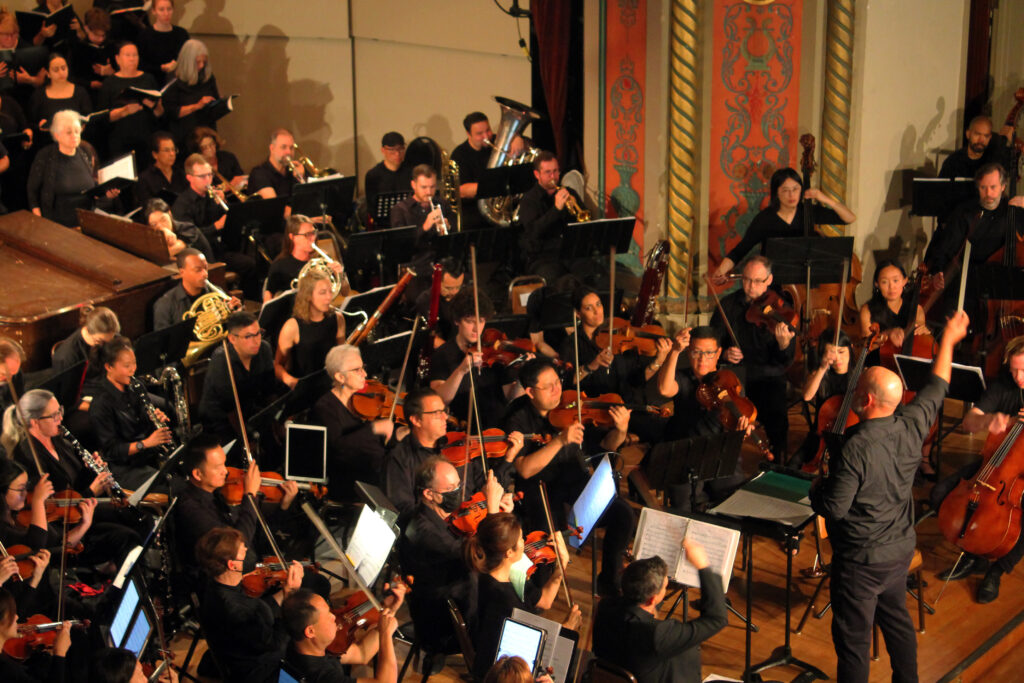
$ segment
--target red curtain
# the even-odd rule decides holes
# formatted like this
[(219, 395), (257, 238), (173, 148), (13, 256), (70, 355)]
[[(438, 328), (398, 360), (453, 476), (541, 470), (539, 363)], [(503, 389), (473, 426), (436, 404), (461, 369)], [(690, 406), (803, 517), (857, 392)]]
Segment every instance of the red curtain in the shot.
[(569, 67), (570, 34), (571, 20), (571, 3), (566, 0), (531, 0), (530, 5), (537, 40), (539, 56), (539, 70), (555, 142), (555, 152), (563, 169), (567, 166), (564, 128), (567, 100), (567, 82)]

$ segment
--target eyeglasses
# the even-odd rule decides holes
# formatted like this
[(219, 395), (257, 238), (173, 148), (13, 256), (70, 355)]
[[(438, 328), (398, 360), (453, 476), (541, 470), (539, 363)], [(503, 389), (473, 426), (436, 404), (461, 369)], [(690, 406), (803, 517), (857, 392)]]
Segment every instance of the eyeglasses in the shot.
[(767, 283), (769, 278), (750, 278), (742, 275), (742, 282), (745, 284), (750, 284), (759, 285)]
[(214, 177), (212, 172), (208, 173), (200, 174), (189, 174), (194, 177), (202, 179), (205, 178), (210, 178)]
[(22, 486), (24, 487), (15, 488), (13, 487), (9, 488), (9, 491), (15, 493), (25, 493), (27, 490), (27, 486)]
[(259, 338), (265, 335), (265, 330), (261, 329), (256, 332), (242, 335), (235, 334), (235, 336), (244, 341), (250, 341), (254, 339)]
[(442, 408), (442, 409), (431, 411), (425, 411), (421, 414), (424, 416), (447, 416), (448, 412), (446, 409)]
[(301, 232), (297, 233), (298, 237), (310, 238), (314, 238), (318, 232), (314, 230), (315, 231)]
[(343, 370), (340, 372), (344, 373), (357, 372), (361, 372), (365, 370), (365, 367), (366, 366), (362, 365), (355, 368), (352, 368), (347, 370)]
[(63, 407), (58, 407), (58, 409), (53, 413), (46, 415), (41, 416), (36, 419), (41, 420), (56, 419), (61, 417), (64, 415), (64, 411)]
[(712, 357), (719, 353), (719, 350), (709, 351), (702, 351), (694, 349), (690, 349), (690, 354), (698, 358), (703, 358)]

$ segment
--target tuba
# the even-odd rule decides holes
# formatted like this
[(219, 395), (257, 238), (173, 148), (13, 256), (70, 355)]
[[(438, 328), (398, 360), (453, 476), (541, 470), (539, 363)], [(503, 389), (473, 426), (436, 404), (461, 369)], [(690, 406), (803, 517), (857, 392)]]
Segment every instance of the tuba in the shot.
[(297, 289), (299, 280), (311, 272), (322, 272), (330, 281), (332, 292), (332, 301), (344, 289), (349, 290), (346, 272), (336, 273), (330, 266), (336, 262), (313, 241), (312, 247), (319, 256), (315, 258), (311, 258), (302, 268), (296, 279), (291, 282), (291, 289)]
[(191, 365), (212, 345), (227, 337), (227, 332), (223, 323), (232, 311), (228, 306), (231, 297), (208, 280), (206, 286), (210, 291), (196, 299), (188, 310), (183, 314), (182, 319), (197, 318), (194, 329), (194, 335), (197, 341), (191, 344), (183, 362), (186, 367)]
[[(512, 156), (509, 152), (512, 140), (521, 133), (529, 123), (540, 118), (540, 114), (528, 106), (507, 98), (495, 96), (501, 110), (501, 119), (498, 132), (493, 143), (488, 143), (493, 148), (486, 168), (493, 168), (531, 162), (539, 150), (531, 150), (524, 155)], [(478, 206), (481, 213), (488, 221), (500, 227), (508, 227), (512, 222), (514, 198), (505, 196), (478, 200)]]

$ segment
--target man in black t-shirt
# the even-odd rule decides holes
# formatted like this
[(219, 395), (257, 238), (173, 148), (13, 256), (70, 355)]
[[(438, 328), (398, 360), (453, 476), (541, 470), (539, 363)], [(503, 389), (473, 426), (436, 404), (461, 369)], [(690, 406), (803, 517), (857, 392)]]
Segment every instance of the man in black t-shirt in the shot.
[(964, 134), (966, 144), (951, 154), (942, 162), (938, 177), (950, 179), (959, 178), (973, 178), (979, 169), (987, 163), (998, 163), (1005, 168), (1009, 168), (1010, 156), (1010, 146), (1009, 141), (1014, 132), (1013, 125), (1004, 125), (997, 134), (993, 132), (993, 122), (989, 116), (980, 115), (973, 118)]
[(257, 193), (261, 198), (289, 197), (293, 186), (305, 180), (305, 170), (302, 164), (294, 163), (291, 169), (287, 166), (294, 153), (294, 138), (290, 132), (283, 128), (278, 128), (271, 133), (268, 159), (251, 170), (248, 183), (248, 191)]
[(365, 174), (365, 193), (367, 201), (367, 210), (372, 222), (375, 214), (377, 195), (401, 192), (407, 192), (409, 183), (411, 179), (411, 166), (405, 163), (406, 144), (404, 138), (400, 133), (392, 131), (385, 134), (381, 141), (381, 151), (384, 159)]
[(467, 136), (467, 140), (455, 147), (450, 158), (459, 165), (460, 196), (462, 200), (461, 221), (463, 229), (483, 227), (487, 224), (477, 207), (477, 185), (481, 174), (487, 167), (492, 151), (487, 143), (494, 138), (487, 116), (481, 112), (472, 112), (464, 118), (463, 123)]
[[(208, 287), (208, 265), (205, 257), (199, 250), (188, 248), (181, 251), (176, 257), (176, 263), (180, 277), (180, 283), (157, 299), (153, 308), (153, 326), (155, 330), (164, 329), (182, 321), (184, 315), (198, 298), (211, 291)], [(233, 296), (227, 304), (233, 308), (240, 308), (241, 302)]]
[[(437, 190), (437, 172), (428, 164), (420, 164), (413, 169), (411, 183), (412, 195), (395, 204), (392, 208), (390, 217), (392, 228), (414, 226), (420, 228), (421, 232), (435, 235), (447, 231), (454, 231), (454, 215), (443, 200), (434, 201)], [(417, 238), (417, 247), (421, 244), (421, 240)]]
[(577, 220), (566, 207), (570, 199), (575, 199), (577, 206), (582, 206), (581, 199), (572, 190), (559, 186), (560, 172), (558, 159), (551, 152), (541, 151), (533, 162), (534, 173), (537, 183), (523, 195), (519, 205), (518, 214), (522, 229), (519, 242), (522, 253), (520, 257), (524, 273), (543, 276), (547, 282), (553, 282), (560, 276), (569, 272), (569, 267), (558, 258), (566, 225)]

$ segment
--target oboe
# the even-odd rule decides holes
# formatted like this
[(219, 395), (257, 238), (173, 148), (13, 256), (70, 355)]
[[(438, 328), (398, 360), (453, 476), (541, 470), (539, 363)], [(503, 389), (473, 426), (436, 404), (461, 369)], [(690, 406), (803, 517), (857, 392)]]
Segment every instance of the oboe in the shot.
[(60, 433), (71, 445), (77, 452), (84, 464), (97, 475), (111, 474), (108, 486), (112, 496), (121, 500), (126, 500), (127, 496), (115, 479), (106, 464), (100, 464), (98, 460), (87, 450), (83, 447), (73, 434), (63, 425), (58, 426)]
[[(152, 403), (144, 386), (141, 381), (134, 377), (131, 377), (130, 386), (137, 395), (142, 403), (147, 416), (155, 428), (159, 430), (166, 429), (170, 432), (169, 425), (160, 418), (155, 407)], [(172, 441), (168, 443), (162, 444), (156, 447), (158, 452), (163, 456), (167, 456), (174, 451), (173, 432), (172, 433)]]

